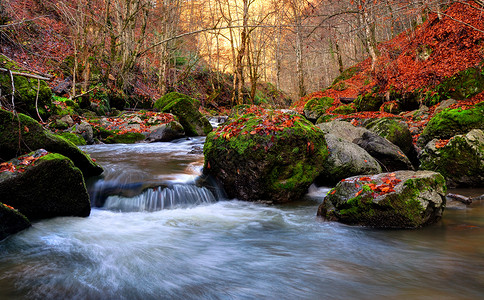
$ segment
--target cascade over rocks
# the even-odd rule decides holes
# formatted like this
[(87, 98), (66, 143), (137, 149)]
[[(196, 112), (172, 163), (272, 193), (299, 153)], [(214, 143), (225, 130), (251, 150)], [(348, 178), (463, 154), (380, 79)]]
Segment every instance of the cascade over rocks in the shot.
[(451, 138), (446, 145), (439, 146), (437, 138), (428, 143), (421, 154), (420, 158), (421, 162), (420, 169), (427, 170), (431, 170), (439, 172), (445, 177), (449, 186), (454, 187), (463, 186), (480, 187), (484, 187), (484, 131), (479, 129), (475, 129), (464, 135), (458, 135)]
[(0, 202), (0, 241), (4, 239), (8, 236), (14, 234), (23, 230), (31, 226), (31, 225), (27, 218), (16, 210), (16, 209), (10, 206), (4, 204)]
[(210, 123), (198, 110), (200, 103), (198, 101), (180, 93), (174, 92), (167, 94), (158, 100), (153, 106), (161, 112), (170, 113), (178, 117), (180, 124), (182, 125), (187, 136), (205, 136), (213, 129)]
[(208, 135), (204, 148), (205, 161), (204, 170), (204, 175), (213, 177), (221, 183), (229, 197), (250, 201), (260, 200), (281, 203), (297, 200), (303, 197), (314, 180), (323, 170), (323, 166), (328, 156), (328, 151), (323, 133), (301, 116), (257, 109), (257, 114), (251, 113), (242, 116), (232, 122), (227, 122)]
[(325, 137), (328, 147), (330, 155), (324, 165), (324, 171), (317, 179), (317, 183), (323, 185), (334, 184), (342, 179), (356, 175), (371, 174), (377, 174), (383, 172), (378, 162), (362, 148), (355, 144), (340, 138), (332, 134), (326, 134)]
[(95, 176), (101, 174), (103, 171), (102, 167), (92, 161), (90, 157), (72, 143), (43, 129), (39, 123), (26, 115), (18, 114), (18, 118), (12, 113), (6, 110), (0, 109), (0, 142), (0, 160), (6, 161), (15, 157), (19, 154), (27, 153), (35, 149), (45, 149), (50, 152), (58, 153), (66, 156), (74, 162), (75, 166), (79, 168), (85, 176)]
[(329, 220), (355, 225), (360, 225), (381, 228), (417, 228), (437, 222), (442, 216), (445, 205), (446, 184), (443, 176), (438, 173), (427, 171), (400, 171), (392, 173), (386, 173), (365, 177), (353, 177), (340, 181), (328, 194), (319, 208), (317, 214)]
[(90, 203), (89, 198), (81, 171), (75, 166), (70, 159), (62, 155), (53, 153), (48, 153), (42, 149), (6, 163), (11, 167), (11, 170), (0, 173), (0, 198), (2, 202), (15, 208), (21, 213), (31, 220), (49, 218), (60, 216), (76, 216), (85, 217), (90, 214)]

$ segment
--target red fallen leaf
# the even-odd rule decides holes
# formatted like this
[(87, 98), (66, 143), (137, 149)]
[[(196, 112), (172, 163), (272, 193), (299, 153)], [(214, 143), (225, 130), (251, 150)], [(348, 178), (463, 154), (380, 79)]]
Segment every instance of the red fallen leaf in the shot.
[(211, 167), (209, 160), (207, 163), (207, 168), (210, 169)]
[(335, 194), (336, 190), (334, 190), (330, 193), (331, 195)]
[(360, 177), (359, 180), (362, 181), (371, 181), (371, 178), (369, 177)]
[(372, 189), (374, 192), (377, 188), (377, 185), (373, 183), (371, 183), (367, 185), (371, 188), (369, 189)]
[(357, 183), (355, 183), (355, 186), (356, 188), (360, 188), (360, 185)]
[(363, 191), (363, 189), (361, 190), (355, 194), (355, 197), (359, 196)]
[(254, 135), (258, 133), (256, 132), (258, 131), (254, 130), (249, 133), (252, 135)]
[(363, 161), (366, 163), (369, 161), (365, 160)]
[(11, 209), (11, 210), (15, 210), (15, 208), (9, 205), (1, 203), (5, 206), (5, 207)]
[(26, 126), (24, 126), (24, 130), (25, 132), (29, 132), (29, 128)]
[(395, 173), (392, 173), (387, 176), (394, 177), (397, 175)]

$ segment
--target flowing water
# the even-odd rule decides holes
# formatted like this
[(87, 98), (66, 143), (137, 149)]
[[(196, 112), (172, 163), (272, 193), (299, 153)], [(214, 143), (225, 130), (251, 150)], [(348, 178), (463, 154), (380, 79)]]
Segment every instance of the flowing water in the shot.
[[(64, 217), (35, 222), (31, 228), (0, 242), (0, 299), (476, 299), (484, 296), (484, 201), (478, 201), (467, 207), (459, 206), (445, 211), (443, 220), (437, 224), (418, 230), (376, 230), (324, 221), (316, 217), (317, 208), (328, 188), (312, 188), (306, 200), (295, 204), (276, 206), (222, 199), (193, 184), (201, 169), (203, 157), (199, 152), (203, 138), (167, 143), (124, 145), (97, 145), (84, 148), (106, 168), (104, 180), (89, 183), (92, 197), (97, 197), (100, 207), (94, 207), (89, 218)], [(465, 190), (457, 192), (473, 195), (483, 194), (484, 190)]]

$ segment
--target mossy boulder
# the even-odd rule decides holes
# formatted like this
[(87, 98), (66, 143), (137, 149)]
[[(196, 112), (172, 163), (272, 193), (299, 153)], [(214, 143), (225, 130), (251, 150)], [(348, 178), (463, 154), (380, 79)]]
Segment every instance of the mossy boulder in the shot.
[[(13, 75), (15, 89), (14, 100), (16, 109), (21, 112), (25, 113), (37, 119), (37, 113), (35, 103), (38, 91), (38, 100), (37, 106), (40, 116), (45, 119), (50, 116), (50, 112), (53, 108), (52, 101), (52, 91), (48, 85), (44, 80), (40, 80), (40, 89), (38, 90), (38, 83), (37, 79), (17, 75)], [(11, 98), (12, 88), (12, 83), (9, 73), (4, 72), (0, 72), (0, 86), (1, 94), (9, 99)], [(4, 56), (0, 54), (0, 67), (14, 71), (24, 72), (22, 68), (16, 63)]]
[(434, 223), (441, 219), (446, 202), (445, 198), (446, 190), (445, 179), (439, 173), (427, 171), (399, 171), (394, 173), (384, 173), (371, 176), (347, 178), (338, 183), (327, 195), (318, 210), (318, 215), (330, 220), (353, 225), (360, 225), (381, 228), (417, 228)]
[(402, 120), (397, 119), (393, 118), (382, 118), (378, 119), (374, 119), (364, 126), (371, 131), (385, 138), (389, 141), (397, 146), (408, 156), (414, 149), (412, 136), (407, 123)]
[(370, 93), (363, 95), (358, 96), (355, 100), (354, 102), (356, 110), (360, 112), (363, 111), (379, 111), (380, 108), (384, 101), (384, 97), (380, 95), (375, 92), (370, 92)]
[(473, 67), (462, 71), (448, 78), (436, 87), (435, 90), (436, 94), (438, 94), (440, 99), (446, 99), (450, 98), (458, 100), (464, 100), (472, 97), (484, 91), (484, 69), (481, 67)]
[(83, 176), (80, 170), (76, 168), (71, 160), (61, 154), (48, 153), (44, 150), (38, 150), (18, 159), (14, 159), (9, 161), (15, 168), (13, 172), (7, 171), (0, 173), (0, 198), (2, 202), (15, 208), (21, 213), (31, 220), (49, 218), (60, 216), (77, 216), (84, 217), (90, 215), (90, 203)]
[(128, 132), (124, 133), (120, 133), (112, 135), (108, 137), (104, 140), (105, 143), (110, 144), (115, 144), (119, 143), (128, 144), (133, 144), (137, 142), (144, 141), (145, 137), (142, 133), (136, 132)]
[(313, 98), (311, 99), (305, 104), (304, 109), (304, 116), (309, 120), (314, 123), (318, 118), (326, 112), (326, 110), (332, 106), (334, 102), (334, 99), (330, 97), (323, 97), (321, 98)]
[(342, 179), (357, 175), (370, 174), (377, 174), (383, 172), (378, 162), (366, 151), (357, 145), (331, 134), (326, 134), (325, 137), (330, 154), (324, 165), (324, 172), (317, 178), (316, 182), (320, 185), (326, 186), (335, 184)]
[(82, 136), (69, 132), (64, 132), (57, 135), (71, 142), (77, 146), (81, 146), (86, 145), (86, 142)]
[(333, 110), (333, 113), (338, 114), (344, 115), (348, 115), (356, 112), (356, 110), (354, 106), (354, 104), (349, 104), (347, 105), (342, 105)]
[(4, 204), (0, 202), (0, 241), (4, 239), (10, 235), (17, 233), (31, 226), (31, 225), (28, 219), (14, 208), (10, 206)]
[(449, 186), (455, 187), (459, 186), (484, 187), (484, 130), (475, 129), (464, 135), (459, 135), (452, 137), (446, 145), (437, 147), (438, 140), (434, 139), (426, 145), (420, 157), (421, 162), (420, 169), (427, 170), (431, 170), (439, 172), (445, 177)]
[(21, 114), (15, 115), (8, 111), (0, 109), (0, 142), (0, 160), (5, 161), (29, 152), (33, 149), (38, 149), (43, 148), (50, 152), (58, 153), (63, 155), (69, 157), (85, 176), (95, 176), (101, 174), (103, 171), (102, 167), (95, 163), (90, 157), (71, 142), (61, 137), (55, 135), (43, 129), (41, 125), (33, 119), (25, 115)]
[(226, 123), (208, 135), (204, 148), (205, 163), (204, 168), (204, 175), (213, 177), (221, 183), (229, 197), (249, 201), (256, 201), (260, 200), (281, 203), (297, 200), (303, 197), (314, 180), (323, 170), (323, 165), (329, 154), (323, 133), (301, 116), (274, 112), (267, 112), (262, 115), (245, 115), (232, 122)]
[(213, 129), (209, 121), (198, 111), (199, 101), (179, 93), (174, 92), (167, 94), (158, 100), (157, 100), (154, 106), (157, 109), (162, 112), (171, 113), (176, 116), (183, 127), (187, 136), (205, 136)]
[(424, 146), (430, 141), (435, 138), (438, 139), (448, 139), (456, 135), (465, 134), (473, 129), (484, 129), (484, 101), (472, 108), (467, 110), (459, 109), (445, 109), (433, 117), (429, 122), (418, 140), (419, 145)]

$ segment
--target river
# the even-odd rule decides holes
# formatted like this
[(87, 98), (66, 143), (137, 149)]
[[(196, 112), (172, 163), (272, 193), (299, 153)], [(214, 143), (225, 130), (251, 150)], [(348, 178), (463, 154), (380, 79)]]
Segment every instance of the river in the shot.
[[(64, 217), (35, 222), (31, 228), (0, 242), (0, 299), (265, 299), (476, 299), (484, 296), (484, 204), (481, 200), (467, 207), (460, 206), (445, 210), (442, 222), (419, 230), (378, 230), (324, 221), (316, 216), (317, 208), (328, 189), (312, 187), (306, 200), (294, 204), (273, 206), (234, 200), (208, 198), (204, 201), (163, 207), (150, 206), (139, 197), (107, 196), (104, 207), (93, 208), (89, 218)], [(199, 151), (203, 145), (202, 137), (168, 143), (125, 145), (93, 145), (84, 147), (106, 170), (104, 182), (126, 183), (147, 182), (151, 184), (164, 183), (176, 193), (177, 187), (201, 190), (190, 183), (200, 174), (204, 156)], [(161, 189), (149, 188), (151, 194), (144, 196), (160, 199)], [(484, 191), (467, 189), (457, 192), (477, 196)], [(90, 191), (100, 184), (90, 182)], [(134, 198), (141, 204), (130, 205)]]

